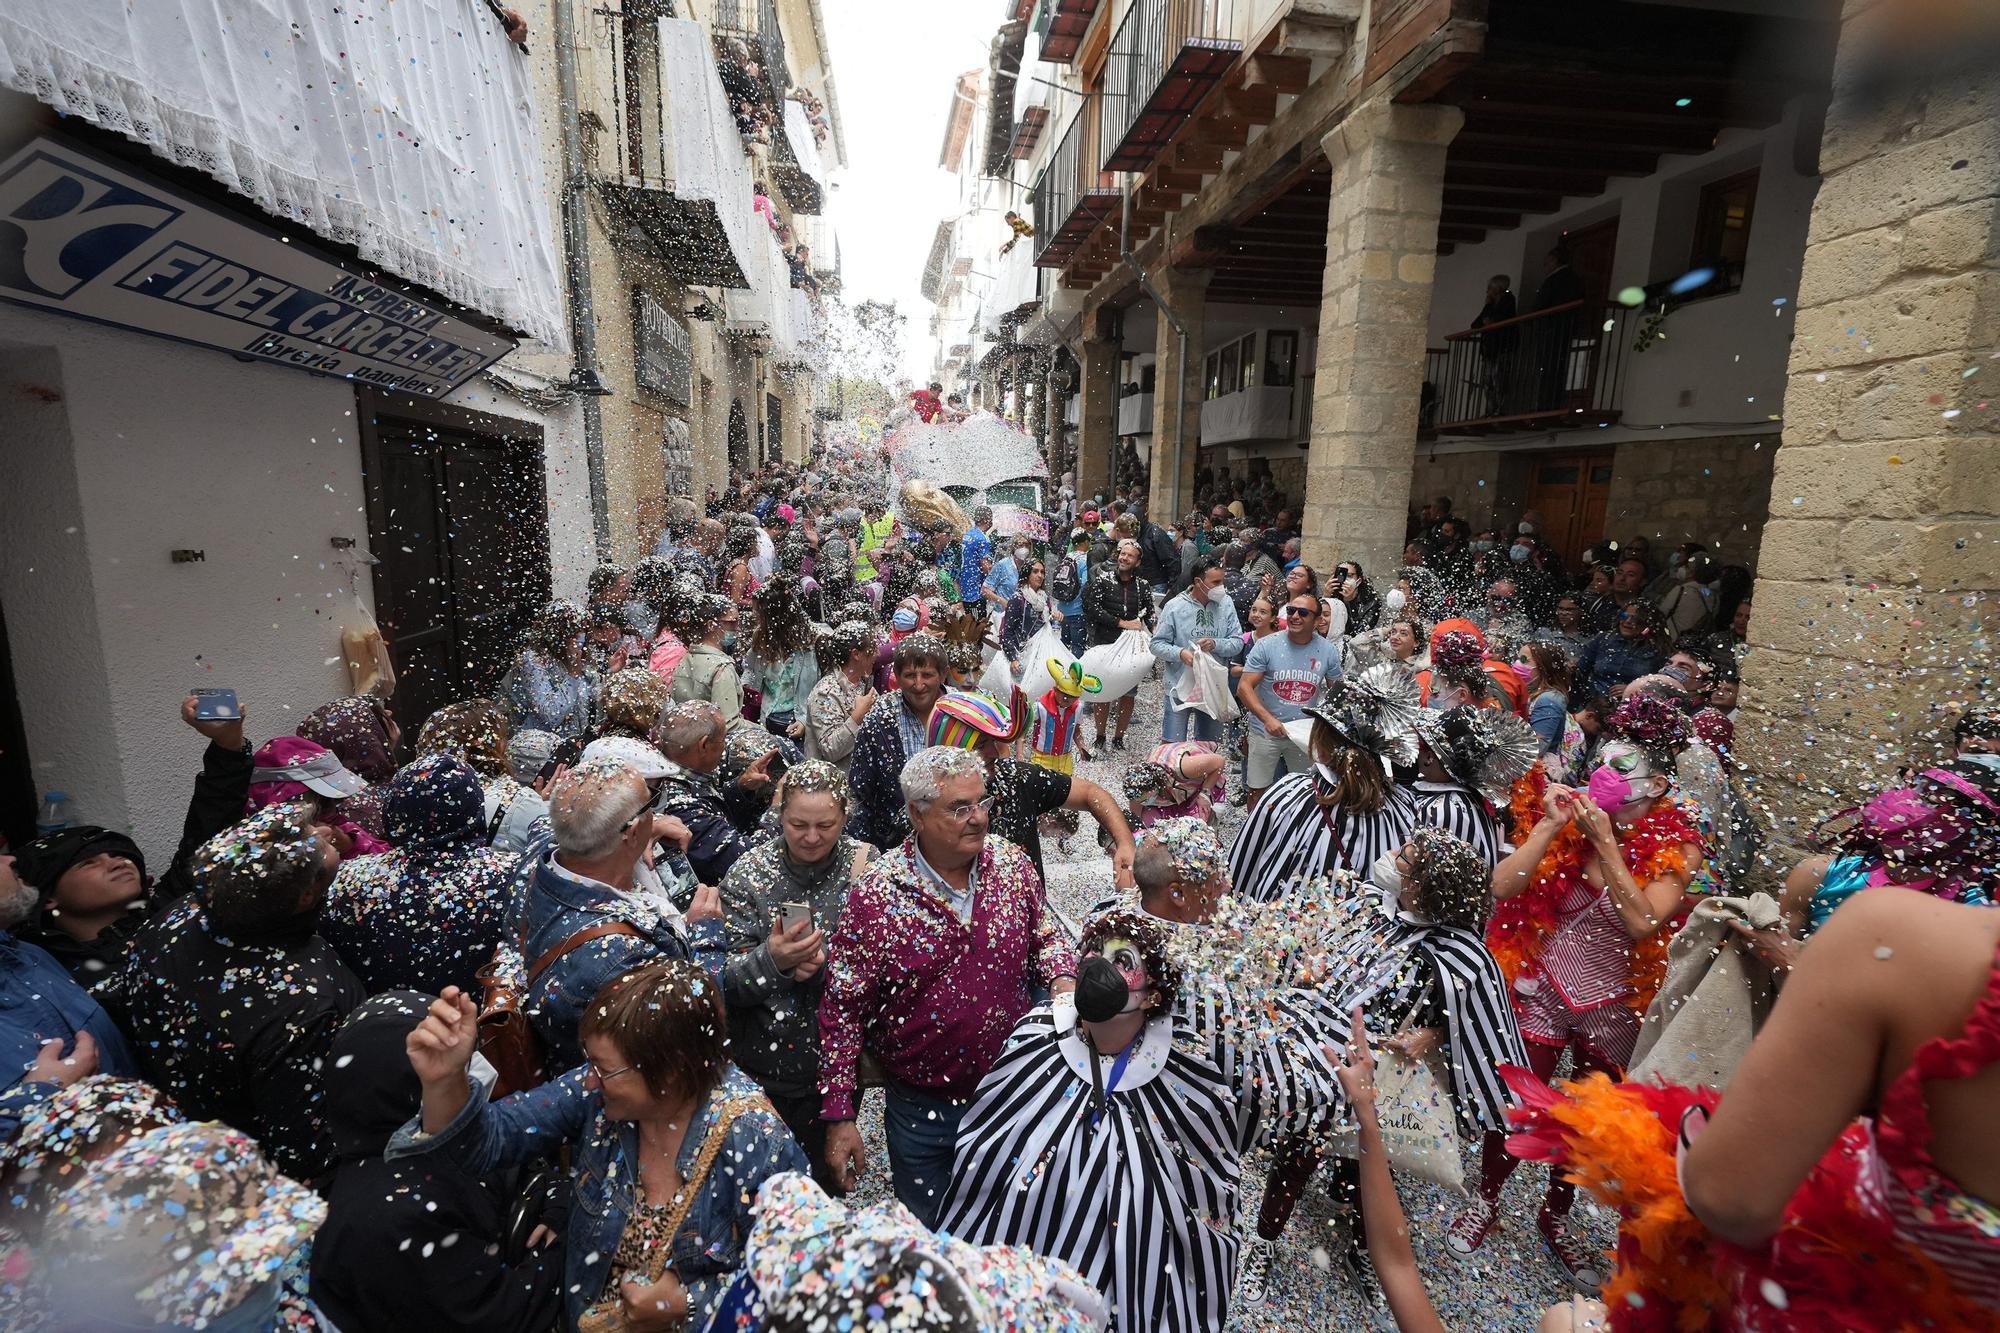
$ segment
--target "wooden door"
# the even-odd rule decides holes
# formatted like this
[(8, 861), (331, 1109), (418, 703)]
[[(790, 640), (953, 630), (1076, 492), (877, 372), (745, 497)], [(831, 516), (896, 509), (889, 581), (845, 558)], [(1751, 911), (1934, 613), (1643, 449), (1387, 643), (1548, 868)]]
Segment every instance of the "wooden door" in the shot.
[(1569, 232), (1563, 238), (1569, 252), (1571, 263), (1582, 282), (1585, 299), (1594, 302), (1604, 302), (1608, 297), (1614, 262), (1618, 231), (1618, 218), (1613, 218)]
[(445, 703), (491, 693), (514, 659), (522, 634), (551, 591), (545, 488), (539, 436), (503, 419), (423, 404), (398, 403), (396, 410), (364, 412), (364, 450), (376, 605), (398, 677), (394, 705), (405, 737), (401, 759), (408, 758), (422, 722)]
[(1544, 518), (1543, 537), (1560, 553), (1565, 564), (1573, 566), (1582, 552), (1602, 537), (1612, 465), (1612, 454), (1552, 454), (1536, 460), (1525, 507), (1538, 510)]

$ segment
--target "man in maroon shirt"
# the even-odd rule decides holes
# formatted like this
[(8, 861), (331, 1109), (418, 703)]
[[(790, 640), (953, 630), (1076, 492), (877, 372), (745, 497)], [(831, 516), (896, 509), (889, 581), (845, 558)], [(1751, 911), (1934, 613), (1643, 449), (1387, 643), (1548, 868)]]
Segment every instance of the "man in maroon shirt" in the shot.
[(908, 760), (900, 777), (914, 833), (910, 840), (879, 858), (853, 887), (829, 947), (829, 976), (820, 1011), (822, 1118), (829, 1122), (825, 1159), (836, 1177), (851, 1189), (865, 1165), (856, 1117), (859, 1056), (865, 1046), (887, 1075), (885, 1115), (895, 1194), (925, 1225), (933, 1225), (950, 1179), (958, 1121), (1018, 1020), (1031, 1009), (1037, 989), (1063, 994), (1074, 988), (1075, 959), (1047, 908), (1041, 883), (1025, 851), (988, 831), (991, 808), (982, 761), (966, 750), (932, 746)]

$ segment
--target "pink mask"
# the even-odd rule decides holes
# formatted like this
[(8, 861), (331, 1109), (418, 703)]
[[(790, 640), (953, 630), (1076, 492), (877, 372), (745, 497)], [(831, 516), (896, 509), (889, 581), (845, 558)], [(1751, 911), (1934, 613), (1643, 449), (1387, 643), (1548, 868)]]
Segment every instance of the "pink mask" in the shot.
[(1597, 805), (1608, 812), (1620, 809), (1634, 798), (1631, 780), (1608, 765), (1601, 765), (1592, 772), (1587, 785), (1588, 794)]
[(1535, 670), (1533, 666), (1525, 663), (1516, 662), (1511, 664), (1516, 677), (1525, 685), (1531, 683)]

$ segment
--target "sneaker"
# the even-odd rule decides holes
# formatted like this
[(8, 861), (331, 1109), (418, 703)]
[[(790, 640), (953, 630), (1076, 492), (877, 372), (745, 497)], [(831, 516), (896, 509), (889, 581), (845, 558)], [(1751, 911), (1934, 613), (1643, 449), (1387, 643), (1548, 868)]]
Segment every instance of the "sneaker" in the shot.
[(1358, 1235), (1346, 1247), (1343, 1262), (1343, 1268), (1350, 1284), (1363, 1299), (1381, 1305), (1383, 1298), (1378, 1273), (1364, 1242)]
[(1565, 1218), (1543, 1211), (1538, 1216), (1538, 1228), (1551, 1254), (1564, 1270), (1579, 1293), (1596, 1296), (1607, 1277), (1604, 1257), (1568, 1229)]
[(1476, 1194), (1453, 1220), (1447, 1232), (1447, 1243), (1450, 1250), (1457, 1255), (1470, 1255), (1482, 1246), (1490, 1232), (1498, 1227), (1497, 1203)]
[(1122, 751), (1126, 748), (1124, 735), (1115, 735), (1110, 742), (1112, 748)]
[(1259, 1304), (1265, 1300), (1268, 1271), (1275, 1257), (1275, 1243), (1254, 1234), (1241, 1246), (1236, 1286), (1236, 1300), (1238, 1304)]

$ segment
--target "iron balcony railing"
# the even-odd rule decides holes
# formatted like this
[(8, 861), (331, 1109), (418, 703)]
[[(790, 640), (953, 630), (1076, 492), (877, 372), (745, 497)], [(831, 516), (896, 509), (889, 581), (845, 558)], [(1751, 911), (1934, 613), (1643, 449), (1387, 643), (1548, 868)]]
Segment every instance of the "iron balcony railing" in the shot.
[(1033, 191), (1033, 213), (1036, 265), (1056, 266), (1067, 260), (1076, 247), (1116, 205), (1119, 195), (1111, 175), (1099, 169), (1090, 103), (1084, 103), (1070, 120)]
[(1144, 171), (1215, 85), (1241, 51), (1236, 0), (1134, 0), (1108, 46), (1102, 82), (1103, 110), (1097, 121), (1096, 163), (1107, 171)]
[(773, 0), (714, 0), (713, 29), (718, 44), (728, 56), (730, 42), (740, 42), (761, 65), (761, 81), (773, 107), (780, 106), (790, 85), (784, 40)]
[(1490, 434), (1603, 426), (1619, 419), (1627, 355), (1633, 339), (1631, 309), (1599, 301), (1578, 301), (1447, 335), (1443, 357), (1426, 356), (1434, 400), (1426, 408), (1439, 434)]

